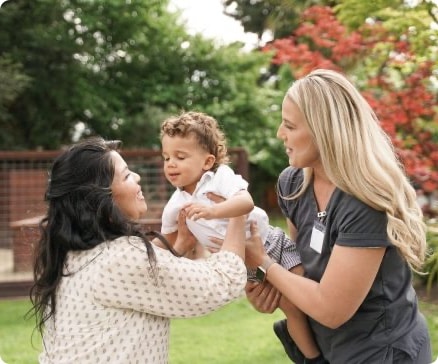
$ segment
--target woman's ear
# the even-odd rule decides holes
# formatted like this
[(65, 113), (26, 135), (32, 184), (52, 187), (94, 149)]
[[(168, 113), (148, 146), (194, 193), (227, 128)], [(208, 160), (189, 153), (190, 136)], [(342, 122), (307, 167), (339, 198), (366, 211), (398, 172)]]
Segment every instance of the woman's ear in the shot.
[(210, 170), (213, 166), (215, 162), (215, 156), (211, 154), (208, 154), (205, 160), (203, 169), (206, 171)]

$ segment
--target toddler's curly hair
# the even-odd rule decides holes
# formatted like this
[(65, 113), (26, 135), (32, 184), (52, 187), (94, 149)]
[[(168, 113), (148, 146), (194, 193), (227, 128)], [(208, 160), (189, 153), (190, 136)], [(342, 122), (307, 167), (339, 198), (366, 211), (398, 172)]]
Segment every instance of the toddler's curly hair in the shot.
[(201, 147), (209, 153), (215, 156), (215, 162), (212, 168), (215, 172), (220, 164), (229, 164), (229, 158), (227, 150), (226, 139), (224, 133), (220, 128), (216, 119), (204, 113), (191, 111), (189, 112), (183, 112), (176, 116), (172, 116), (166, 119), (161, 125), (160, 140), (166, 135), (170, 137), (178, 136), (179, 137), (186, 137), (192, 133)]

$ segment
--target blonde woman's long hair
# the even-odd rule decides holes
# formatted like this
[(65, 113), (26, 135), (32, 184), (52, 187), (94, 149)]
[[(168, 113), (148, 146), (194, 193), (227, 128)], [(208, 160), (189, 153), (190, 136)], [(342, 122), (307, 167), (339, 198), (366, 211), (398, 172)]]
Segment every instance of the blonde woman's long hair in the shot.
[[(416, 201), (416, 193), (405, 174), (402, 166), (397, 157), (390, 139), (384, 131), (371, 107), (354, 86), (342, 75), (334, 71), (319, 69), (296, 81), (289, 89), (286, 94), (299, 108), (304, 115), (320, 153), (321, 162), (329, 179), (341, 190), (357, 198), (374, 209), (385, 212), (388, 220), (387, 233), (392, 244), (397, 248), (413, 270), (419, 271), (424, 261), (426, 252), (426, 230), (421, 209)], [(302, 194), (312, 180), (312, 168), (304, 168), (304, 183), (295, 198)]]

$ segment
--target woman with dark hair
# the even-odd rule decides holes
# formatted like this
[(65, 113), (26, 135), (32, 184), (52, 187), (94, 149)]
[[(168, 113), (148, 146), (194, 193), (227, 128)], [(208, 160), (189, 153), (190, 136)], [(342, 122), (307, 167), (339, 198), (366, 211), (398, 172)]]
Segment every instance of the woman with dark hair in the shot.
[(242, 295), (246, 279), (246, 269), (243, 261), (245, 240), (244, 229), (244, 217), (231, 218), (222, 250), (201, 261), (195, 261), (181, 257), (195, 245), (195, 239), (187, 229), (183, 213), (179, 219), (178, 236), (173, 246), (166, 250), (158, 246), (167, 243), (153, 244), (136, 221), (146, 213), (147, 206), (139, 184), (140, 177), (130, 170), (117, 150), (121, 142), (92, 138), (74, 145), (64, 152), (54, 161), (46, 194), (48, 212), (41, 225), (42, 235), (36, 249), (34, 272), (35, 283), (30, 293), (38, 328), (43, 338), (43, 352), (39, 357), (41, 363), (168, 363), (169, 319), (201, 316), (217, 309)]

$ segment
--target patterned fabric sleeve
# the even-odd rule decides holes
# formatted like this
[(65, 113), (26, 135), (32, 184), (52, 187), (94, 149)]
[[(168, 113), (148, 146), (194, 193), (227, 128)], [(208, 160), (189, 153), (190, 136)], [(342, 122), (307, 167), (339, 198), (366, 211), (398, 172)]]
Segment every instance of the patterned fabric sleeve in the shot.
[[(281, 228), (277, 227), (269, 226), (266, 240), (264, 244), (266, 252), (274, 261), (278, 263), (284, 268), (288, 270), (300, 264), (301, 264), (301, 259), (299, 254), (296, 248), (295, 242), (291, 240)], [(247, 278), (250, 280), (254, 280), (256, 273), (256, 269), (248, 269), (247, 274)]]
[(268, 236), (265, 243), (265, 248), (267, 253), (270, 257), (276, 261), (286, 269), (289, 270), (297, 265), (301, 264), (301, 259), (299, 254), (296, 248), (295, 242), (290, 239), (282, 229), (275, 227), (270, 226)]
[(150, 267), (144, 245), (138, 238), (130, 238), (129, 242), (125, 238), (113, 241), (101, 259), (95, 274), (94, 297), (102, 305), (117, 308), (124, 308), (148, 313), (154, 315), (172, 318), (196, 317), (209, 313), (217, 309), (242, 295), (246, 279), (246, 270), (242, 259), (233, 253), (229, 252), (219, 252), (204, 260), (195, 261), (184, 258), (177, 258), (167, 251), (155, 246), (157, 266), (154, 272)]

